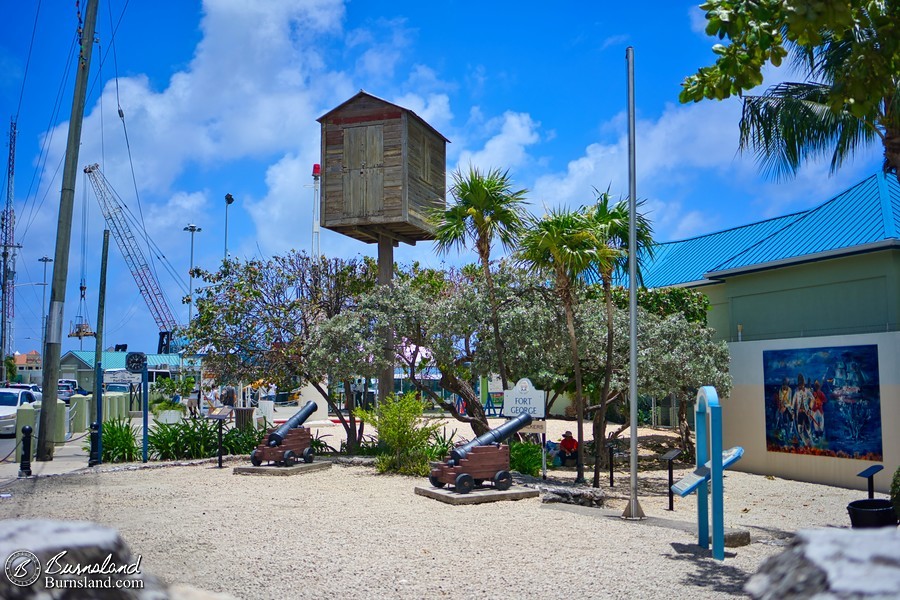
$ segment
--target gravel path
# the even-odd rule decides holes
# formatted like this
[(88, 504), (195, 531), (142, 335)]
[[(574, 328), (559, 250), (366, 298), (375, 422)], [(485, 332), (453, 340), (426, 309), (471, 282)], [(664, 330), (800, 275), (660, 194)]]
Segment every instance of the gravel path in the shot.
[(336, 465), (331, 469), (290, 477), (239, 476), (230, 467), (247, 463), (231, 461), (221, 470), (209, 464), (82, 473), (15, 482), (2, 491), (13, 495), (0, 501), (0, 517), (89, 520), (117, 528), (142, 561), (142, 569), (170, 583), (185, 583), (247, 599), (300, 598), (597, 598), (703, 598), (743, 596), (742, 585), (764, 559), (780, 551), (791, 533), (800, 528), (849, 525), (845, 504), (865, 496), (863, 492), (731, 472), (726, 476), (726, 526), (749, 529), (752, 545), (727, 550), (725, 562), (716, 561), (696, 546), (696, 535), (667, 525), (661, 518), (689, 522), (695, 519), (695, 499), (677, 499), (675, 513), (667, 511), (665, 470), (641, 472), (641, 505), (651, 519), (632, 523), (618, 518), (627, 498), (627, 466), (618, 475), (611, 500), (612, 511), (543, 504), (537, 499), (468, 506), (450, 506), (412, 493), (415, 486), (428, 484), (424, 479), (379, 475), (372, 468)]

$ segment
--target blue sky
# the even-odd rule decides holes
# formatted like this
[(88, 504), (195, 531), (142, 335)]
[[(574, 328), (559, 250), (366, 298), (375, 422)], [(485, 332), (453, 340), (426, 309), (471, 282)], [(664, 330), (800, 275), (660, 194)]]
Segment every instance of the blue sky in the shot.
[[(637, 118), (637, 194), (646, 201), (657, 241), (680, 239), (785, 214), (818, 204), (880, 168), (880, 150), (875, 147), (830, 177), (826, 161), (808, 165), (793, 181), (777, 183), (759, 176), (752, 157), (737, 155), (738, 101), (678, 104), (680, 81), (714, 59), (697, 1), (655, 2), (641, 14), (625, 3), (408, 1), (247, 0), (101, 0), (79, 167), (96, 162), (130, 210), (143, 213), (145, 229), (182, 280), (178, 282), (160, 265), (159, 280), (179, 321), (187, 321), (188, 306), (182, 304), (190, 260), (190, 235), (182, 230), (190, 222), (203, 228), (194, 238), (194, 265), (214, 270), (224, 256), (225, 193), (237, 200), (228, 210), (228, 251), (242, 259), (310, 249), (313, 194), (311, 168), (319, 160), (319, 117), (362, 89), (415, 111), (449, 139), (447, 172), (470, 165), (508, 169), (517, 187), (526, 188), (534, 213), (558, 204), (573, 207), (591, 202), (594, 187), (623, 197), (628, 192), (625, 47), (634, 47)], [(0, 112), (5, 140), (10, 117), (17, 116), (15, 199), (18, 250), (14, 351), (39, 350), (43, 270), (39, 257), (54, 254), (62, 162), (72, 98), (72, 51), (77, 23), (75, 2), (8, 2), (0, 36)], [(63, 335), (80, 314), (95, 327), (103, 220), (92, 190), (78, 175)], [(126, 342), (131, 350), (155, 352), (158, 330), (115, 243), (111, 242), (104, 347)], [(428, 242), (396, 249), (395, 259), (433, 265), (474, 261), (474, 254), (438, 256)], [(374, 255), (375, 247), (323, 230), (320, 250), (330, 256)], [(766, 84), (789, 78), (786, 72), (768, 71)], [(77, 339), (64, 337), (63, 351), (80, 348)], [(87, 289), (83, 309), (78, 288), (83, 271)]]

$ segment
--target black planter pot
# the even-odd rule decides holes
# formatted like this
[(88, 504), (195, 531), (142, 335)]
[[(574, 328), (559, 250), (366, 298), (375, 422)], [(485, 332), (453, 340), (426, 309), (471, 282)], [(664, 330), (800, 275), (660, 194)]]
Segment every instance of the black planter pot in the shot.
[(869, 528), (891, 526), (896, 526), (898, 522), (897, 515), (891, 502), (889, 499), (864, 499), (851, 502), (847, 507), (851, 522), (852, 528)]

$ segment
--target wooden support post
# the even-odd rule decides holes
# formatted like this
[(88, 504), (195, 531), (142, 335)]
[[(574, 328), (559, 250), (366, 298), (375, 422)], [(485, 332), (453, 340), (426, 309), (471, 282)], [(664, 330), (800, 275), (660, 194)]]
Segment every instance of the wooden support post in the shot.
[[(388, 364), (384, 369), (379, 377), (378, 396), (379, 405), (393, 390), (393, 379), (394, 375), (393, 358), (393, 338), (392, 331), (386, 327), (382, 332), (384, 343), (384, 357)], [(391, 285), (393, 270), (393, 239), (383, 234), (379, 234), (378, 241), (378, 276), (377, 281), (379, 285)]]

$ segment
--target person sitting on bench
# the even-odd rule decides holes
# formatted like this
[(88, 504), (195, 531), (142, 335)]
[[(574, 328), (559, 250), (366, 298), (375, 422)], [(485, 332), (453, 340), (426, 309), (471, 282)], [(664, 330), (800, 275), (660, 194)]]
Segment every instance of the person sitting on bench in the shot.
[(566, 431), (563, 435), (562, 439), (559, 445), (559, 450), (558, 454), (562, 466), (566, 466), (566, 462), (568, 458), (577, 459), (577, 454), (578, 442), (573, 437), (571, 431)]

